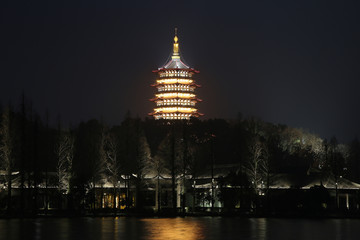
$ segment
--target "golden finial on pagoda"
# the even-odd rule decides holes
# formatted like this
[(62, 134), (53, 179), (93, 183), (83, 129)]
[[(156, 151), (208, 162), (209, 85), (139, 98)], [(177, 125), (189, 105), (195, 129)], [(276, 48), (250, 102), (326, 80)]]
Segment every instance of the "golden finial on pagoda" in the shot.
[(177, 28), (175, 28), (175, 35), (174, 39), (173, 52), (173, 58), (172, 56), (173, 60), (175, 58), (179, 58), (179, 46), (177, 34)]
[(175, 28), (175, 33), (174, 42), (177, 43), (178, 41), (177, 32), (177, 28)]

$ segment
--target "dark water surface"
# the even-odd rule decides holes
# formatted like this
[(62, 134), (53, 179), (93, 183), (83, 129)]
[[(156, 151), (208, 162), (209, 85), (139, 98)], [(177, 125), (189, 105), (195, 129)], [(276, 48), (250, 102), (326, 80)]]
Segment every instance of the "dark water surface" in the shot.
[(308, 240), (312, 239), (317, 240), (327, 240), (334, 239), (339, 240), (346, 239), (360, 239), (360, 219), (299, 219), (233, 218), (209, 217), (165, 218), (129, 218), (125, 217), (115, 218), (107, 218), (62, 218), (12, 219), (8, 220), (4, 219), (0, 219), (0, 239), (63, 239), (76, 240), (89, 239), (106, 240), (113, 239), (176, 240), (184, 239), (189, 240), (214, 239), (259, 239), (263, 240), (267, 239), (276, 240), (282, 239), (291, 240)]

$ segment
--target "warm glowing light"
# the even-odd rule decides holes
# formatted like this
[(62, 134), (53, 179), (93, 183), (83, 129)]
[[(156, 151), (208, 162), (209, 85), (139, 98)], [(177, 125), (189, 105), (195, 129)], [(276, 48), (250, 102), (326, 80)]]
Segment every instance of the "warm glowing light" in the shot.
[(154, 109), (155, 113), (161, 112), (166, 113), (171, 113), (175, 112), (188, 113), (196, 112), (198, 110), (194, 108), (178, 107), (163, 107), (161, 108), (156, 108)]
[(190, 72), (178, 70), (179, 71), (170, 71), (160, 72), (160, 77), (172, 77), (176, 76), (181, 77), (191, 77), (193, 74)]
[[(177, 55), (179, 51), (179, 44), (175, 42), (174, 44), (173, 53), (175, 55)], [(177, 37), (174, 38), (177, 40)], [(180, 58), (179, 55), (178, 58)], [(174, 55), (173, 58), (175, 57)]]
[[(161, 77), (192, 77), (193, 73), (191, 72), (180, 70), (166, 70), (168, 71), (160, 72), (159, 75)], [(180, 60), (180, 56), (175, 56), (178, 57)]]
[(194, 98), (195, 96), (195, 94), (186, 93), (182, 93), (175, 92), (171, 93), (164, 93), (156, 94), (156, 97), (161, 98)]
[(140, 219), (144, 224), (146, 234), (145, 239), (150, 239), (148, 240), (157, 239), (178, 240), (182, 239), (191, 240), (201, 240), (205, 238), (204, 226), (198, 221), (192, 221), (191, 219), (179, 218), (164, 218), (154, 219), (156, 218), (146, 219)]
[(159, 92), (164, 91), (181, 91), (190, 92), (194, 92), (195, 88), (195, 87), (187, 85), (181, 84), (165, 84), (167, 85), (162, 85), (158, 86), (158, 90)]
[(179, 119), (185, 119), (189, 120), (191, 116), (197, 116), (196, 114), (192, 113), (156, 113), (155, 115), (154, 113), (154, 118), (157, 119), (166, 119), (170, 120)]
[(177, 34), (175, 33), (172, 58), (170, 61), (161, 68), (153, 72), (157, 72), (159, 77), (152, 86), (157, 88), (158, 93), (154, 95), (157, 97), (149, 100), (154, 101), (157, 107), (152, 113), (148, 113), (156, 119), (166, 119), (170, 120), (179, 119), (189, 119), (192, 117), (198, 117), (203, 115), (197, 112), (195, 106), (197, 102), (202, 101), (196, 98), (195, 91), (200, 85), (195, 84), (195, 81), (191, 79), (194, 74), (199, 72), (191, 68), (182, 62), (179, 51), (179, 46)]
[(178, 38), (176, 34), (175, 33), (173, 48), (173, 57), (171, 58), (175, 59), (173, 58), (178, 58), (180, 59), (179, 55), (178, 57), (179, 53), (179, 47)]
[(158, 79), (157, 82), (159, 84), (173, 84), (177, 83), (182, 84), (189, 84), (193, 83), (193, 80), (189, 79), (174, 78), (172, 79)]
[(195, 106), (196, 101), (195, 100), (185, 99), (180, 99), (174, 98), (176, 99), (165, 99), (156, 101), (157, 106), (190, 106)]

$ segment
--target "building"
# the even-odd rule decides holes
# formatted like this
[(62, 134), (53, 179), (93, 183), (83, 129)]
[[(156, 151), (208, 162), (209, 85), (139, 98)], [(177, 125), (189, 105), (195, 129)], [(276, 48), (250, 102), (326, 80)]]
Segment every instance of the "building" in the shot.
[(201, 100), (196, 97), (196, 88), (200, 87), (193, 78), (193, 75), (200, 72), (190, 67), (183, 62), (179, 49), (179, 42), (176, 29), (175, 30), (175, 34), (173, 46), (173, 52), (170, 60), (162, 67), (153, 71), (157, 76), (156, 82), (151, 86), (157, 88), (157, 93), (155, 94), (155, 98), (151, 99), (156, 105), (153, 112), (148, 114), (157, 119), (175, 120), (182, 119), (189, 119), (192, 117), (198, 117), (202, 115), (195, 106)]
[[(260, 191), (256, 194), (253, 185), (241, 178), (241, 164), (224, 164), (222, 165), (206, 166), (195, 176), (187, 175), (183, 180), (178, 174), (175, 188), (177, 196), (172, 195), (171, 176), (169, 172), (157, 176), (152, 173), (146, 174), (140, 180), (135, 174), (123, 175), (119, 176), (119, 181), (115, 185), (106, 177), (94, 185), (87, 185), (83, 190), (73, 187), (72, 205), (75, 210), (81, 208), (85, 211), (93, 209), (116, 209), (121, 210), (138, 207), (156, 212), (161, 211), (167, 211), (173, 208), (174, 201), (178, 212), (182, 212), (182, 206), (186, 212), (198, 211), (210, 211), (223, 212), (229, 210), (237, 212), (246, 211), (253, 211), (257, 208), (264, 208), (269, 201), (272, 210), (278, 213), (291, 211), (301, 213), (314, 211), (341, 210), (345, 212), (360, 213), (360, 185), (345, 178), (335, 179), (333, 175), (325, 175), (318, 173), (284, 174), (270, 174), (269, 183), (260, 183), (257, 187)], [(47, 172), (47, 181), (43, 179), (37, 183), (36, 188), (31, 181), (24, 186), (24, 209), (32, 209), (35, 204), (40, 211), (46, 208), (50, 210), (63, 210), (69, 207), (69, 194), (60, 188), (57, 182), (57, 172)], [(12, 172), (12, 204), (14, 209), (20, 209), (21, 203), (21, 184), (19, 172)], [(0, 170), (0, 211), (6, 208), (7, 188), (5, 178), (6, 172)]]

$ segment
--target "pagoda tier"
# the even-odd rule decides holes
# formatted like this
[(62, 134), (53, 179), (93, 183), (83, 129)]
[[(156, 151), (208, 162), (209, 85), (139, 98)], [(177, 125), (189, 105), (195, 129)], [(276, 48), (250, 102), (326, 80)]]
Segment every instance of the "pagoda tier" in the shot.
[(202, 86), (200, 85), (199, 85), (193, 82), (191, 83), (179, 83), (178, 80), (177, 80), (173, 82), (167, 81), (167, 82), (162, 80), (161, 79), (162, 83), (158, 83), (150, 85), (153, 87), (158, 87), (165, 86), (165, 88), (169, 88), (170, 87), (169, 84), (174, 84), (178, 83), (177, 86), (177, 87), (184, 88), (189, 87), (198, 88)]
[(157, 106), (191, 106), (195, 106), (195, 104), (202, 101), (201, 99), (190, 99), (174, 98), (168, 99), (154, 98), (156, 99), (151, 99), (149, 100), (155, 102)]
[(156, 87), (157, 91), (154, 98), (149, 100), (156, 103), (156, 107), (153, 112), (148, 114), (157, 119), (176, 120), (181, 119), (189, 119), (192, 117), (198, 117), (204, 114), (199, 113), (195, 105), (203, 100), (196, 98), (196, 88), (202, 87), (200, 85), (196, 84), (192, 77), (199, 71), (189, 67), (180, 58), (178, 38), (175, 32), (173, 52), (171, 60), (162, 67), (157, 70), (152, 71), (158, 74), (158, 77), (155, 83), (150, 86)]

